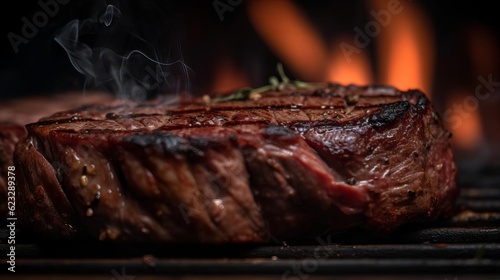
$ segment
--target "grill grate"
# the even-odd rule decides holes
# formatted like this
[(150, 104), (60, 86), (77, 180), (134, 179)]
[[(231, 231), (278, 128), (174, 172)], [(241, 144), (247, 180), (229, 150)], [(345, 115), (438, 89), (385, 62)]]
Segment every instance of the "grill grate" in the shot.
[[(394, 275), (427, 274), (476, 274), (489, 275), (500, 274), (500, 191), (499, 184), (478, 184), (473, 187), (469, 182), (461, 180), (462, 187), (459, 202), (459, 213), (451, 219), (418, 227), (414, 226), (403, 229), (388, 238), (378, 239), (364, 235), (360, 232), (352, 232), (331, 236), (323, 236), (302, 244), (290, 244), (262, 246), (247, 245), (235, 246), (197, 246), (178, 245), (160, 246), (154, 245), (128, 246), (108, 244), (95, 245), (91, 244), (47, 244), (41, 245), (21, 244), (16, 246), (18, 271), (39, 274), (101, 274), (112, 280), (115, 272), (126, 271), (127, 275), (158, 274), (251, 275), (281, 275), (283, 279), (305, 279), (305, 275), (320, 274), (349, 274), (366, 275), (389, 274)], [(6, 244), (0, 244), (3, 256), (8, 248)]]

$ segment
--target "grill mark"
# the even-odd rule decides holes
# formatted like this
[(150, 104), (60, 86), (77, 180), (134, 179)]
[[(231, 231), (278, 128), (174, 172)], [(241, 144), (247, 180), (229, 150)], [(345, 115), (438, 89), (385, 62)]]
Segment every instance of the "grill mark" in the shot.
[[(153, 109), (158, 108), (165, 110), (165, 114), (155, 113), (141, 113), (123, 114), (115, 113), (112, 119), (119, 119), (158, 116), (181, 115), (204, 112), (218, 112), (244, 110), (277, 110), (290, 109), (292, 105), (309, 102), (315, 98), (321, 99), (311, 93), (301, 95), (299, 99), (295, 103), (280, 105), (271, 105), (255, 103), (250, 106), (237, 106), (240, 102), (217, 103), (217, 107), (213, 107), (211, 104), (197, 103), (189, 104), (192, 106), (199, 106), (199, 108), (186, 109), (182, 109), (183, 103), (172, 105), (160, 106), (156, 104), (138, 104), (134, 106), (127, 105), (111, 106), (84, 106), (80, 108), (66, 112), (68, 115), (65, 119), (62, 112), (53, 116), (56, 120), (51, 120), (49, 116), (32, 125), (43, 125), (85, 122), (106, 119), (105, 113), (107, 113), (118, 110), (128, 110), (141, 109), (146, 110), (149, 108)], [(392, 95), (384, 95), (381, 94), (377, 95), (360, 96), (360, 99), (354, 108), (372, 108), (379, 107), (384, 104), (391, 104), (402, 100), (400, 96)], [(325, 105), (316, 106), (308, 105), (303, 105), (299, 108), (306, 109), (342, 109), (347, 107), (344, 105)], [(93, 118), (91, 117), (79, 117), (75, 120), (73, 114), (85, 113), (86, 109), (93, 109), (96, 115), (100, 113), (104, 115)], [(383, 98), (396, 99), (385, 103), (369, 104), (371, 100), (378, 98)], [(273, 96), (267, 97), (271, 100), (274, 99), (290, 97), (297, 97), (293, 92), (288, 94), (284, 93), (280, 96)], [(335, 95), (331, 95), (331, 99), (335, 98), (342, 99), (344, 94), (339, 94)], [(324, 106), (327, 108), (322, 108)]]
[[(238, 126), (253, 125), (260, 125), (264, 126), (272, 124), (279, 124), (274, 116), (273, 117), (272, 121), (261, 119), (263, 120), (232, 121), (225, 121), (222, 125), (214, 124), (212, 125), (204, 123), (203, 125), (194, 125), (190, 123), (186, 125), (177, 125), (173, 126), (163, 125), (151, 130), (147, 129), (147, 127), (136, 129), (128, 129), (120, 123), (116, 123), (124, 128), (124, 130), (106, 129), (97, 129), (93, 128), (81, 130), (65, 129), (55, 129), (51, 132), (72, 134), (87, 135), (112, 135), (116, 136), (122, 134), (124, 135), (150, 133), (157, 131), (170, 131), (192, 129), (197, 129), (209, 127), (216, 127), (233, 128)], [(311, 120), (308, 115), (308, 120), (301, 120), (286, 122), (282, 122), (278, 125), (290, 128), (301, 126), (308, 130), (314, 128), (328, 126), (349, 126), (358, 125), (360, 121), (368, 118), (372, 115), (368, 115), (346, 121), (339, 121), (330, 119), (328, 120)]]
[[(149, 130), (170, 129), (168, 122), (174, 120), (179, 119), (179, 114), (175, 119), (167, 118), (171, 116), (156, 114), (149, 115), (145, 114), (141, 114), (140, 117), (150, 117), (155, 119), (155, 122), (165, 124), (154, 128), (149, 128), (143, 124), (142, 120), (133, 120), (145, 127), (138, 129), (130, 129), (122, 122), (123, 118), (99, 120), (100, 119), (85, 119), (61, 121), (37, 123), (28, 125), (27, 128), (31, 131), (34, 129), (52, 125), (61, 125), (71, 123), (79, 124), (87, 122), (98, 124), (100, 122), (109, 121), (121, 127), (121, 130), (103, 128), (99, 129), (92, 128), (75, 130), (76, 129), (60, 128), (54, 128), (53, 131), (66, 131), (64, 132), (75, 131), (84, 132), (84, 134), (100, 132), (105, 133), (121, 131)], [(278, 123), (276, 113), (291, 110), (293, 110), (287, 107), (280, 110), (273, 110), (266, 112), (271, 114), (272, 118), (268, 119), (257, 115), (260, 119), (248, 120), (228, 120), (232, 116), (222, 116), (215, 114), (205, 120), (198, 121), (194, 119), (190, 120), (185, 120), (189, 123), (186, 125), (175, 125), (179, 128), (194, 127), (202, 127), (225, 126), (232, 125), (233, 122), (237, 124), (273, 123)], [(378, 112), (374, 109), (369, 115), (361, 114), (350, 119), (345, 119), (350, 115), (339, 112), (339, 116), (345, 115), (339, 120), (330, 119), (322, 121), (334, 125), (356, 123), (360, 120), (370, 116), (374, 115)], [(324, 110), (321, 108), (297, 108), (298, 113), (302, 113), (307, 119), (292, 120), (282, 123), (313, 122), (321, 122), (311, 120), (309, 109)], [(360, 108), (356, 111), (351, 111), (351, 114), (367, 108), (373, 109), (374, 108), (382, 110), (384, 106), (370, 106), (362, 109)], [(206, 122), (212, 118), (216, 118), (218, 117), (223, 117), (217, 121), (223, 124), (220, 126), (216, 121), (213, 125)], [(335, 109), (325, 108), (325, 111)], [(188, 117), (196, 117), (194, 116), (185, 116)], [(204, 124), (196, 124), (196, 122), (200, 123)]]

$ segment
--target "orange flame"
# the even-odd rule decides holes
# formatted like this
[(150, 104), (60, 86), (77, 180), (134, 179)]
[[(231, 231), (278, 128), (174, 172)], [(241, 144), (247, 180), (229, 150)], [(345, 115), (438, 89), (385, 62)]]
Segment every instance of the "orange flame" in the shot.
[(308, 21), (294, 3), (288, 0), (255, 0), (253, 1), (248, 1), (248, 11), (249, 17), (256, 31), (269, 46), (277, 55), (287, 65), (302, 79), (310, 81), (320, 80), (324, 75), (325, 63), (327, 56), (327, 51), (322, 41), (321, 37), (316, 30)]
[[(317, 31), (291, 0), (256, 0), (248, 2), (248, 12), (250, 20), (257, 32), (269, 46), (301, 79), (310, 80), (325, 79), (342, 83), (368, 84), (373, 82), (370, 64), (366, 52), (363, 48), (347, 62), (336, 44), (331, 54), (326, 45)], [(381, 26), (380, 33), (372, 39), (378, 43), (380, 79), (379, 83), (391, 85), (404, 90), (410, 88), (419, 88), (429, 95), (432, 85), (434, 50), (434, 42), (432, 29), (426, 16), (417, 4), (405, 1), (401, 14), (392, 14), (390, 21), (387, 25)], [(391, 5), (390, 0), (370, 0), (374, 12), (386, 9)]]
[(364, 49), (359, 50), (360, 52), (355, 55), (350, 56), (348, 61), (339, 47), (339, 44), (334, 44), (326, 75), (326, 80), (336, 82), (343, 84), (353, 84), (364, 85), (373, 83), (373, 79), (369, 57)]
[[(452, 107), (448, 109), (458, 108), (457, 104), (465, 105), (466, 97), (477, 102), (477, 106), (467, 109), (462, 106), (456, 114), (464, 116), (461, 120), (461, 125), (451, 131), (454, 136), (453, 140), (459, 149), (471, 151), (479, 147), (479, 143), (484, 135), (487, 144), (500, 141), (500, 134), (497, 123), (490, 120), (497, 119), (500, 114), (494, 103), (488, 102), (488, 100), (479, 100), (474, 96), (477, 85), (473, 87), (460, 90), (452, 93), (453, 97), (450, 102)], [(500, 57), (498, 53), (499, 43), (496, 39), (492, 31), (480, 25), (475, 25), (465, 29), (465, 39), (472, 65), (473, 73), (479, 74), (483, 77), (487, 77), (493, 73), (498, 73), (499, 70), (498, 63)], [(457, 100), (457, 96), (461, 96), (462, 100)], [(476, 79), (476, 83), (480, 82)]]
[(453, 135), (452, 140), (457, 147), (462, 150), (472, 151), (476, 148), (482, 134), (482, 130), (479, 112), (476, 110), (471, 109), (471, 105), (467, 101), (467, 96), (470, 96), (470, 91), (467, 90), (463, 91), (458, 90), (454, 91), (454, 95), (448, 102), (447, 106), (448, 110), (451, 110), (453, 119), (452, 125), (448, 128)]
[[(248, 15), (256, 31), (276, 55), (302, 79), (312, 81), (320, 79), (347, 84), (369, 84), (374, 82), (374, 77), (367, 52), (367, 45), (356, 46), (355, 53), (347, 59), (338, 42), (353, 42), (351, 37), (334, 38), (335, 44), (328, 46), (311, 23), (295, 4), (289, 0), (256, 0), (247, 2)], [(376, 83), (390, 85), (402, 90), (419, 89), (431, 97), (432, 93), (436, 51), (434, 33), (432, 23), (419, 4), (411, 1), (377, 0), (369, 0), (368, 4), (371, 21), (357, 27), (356, 32), (366, 31), (364, 41), (368, 44), (376, 44), (377, 70)], [(479, 143), (483, 131), (498, 131), (492, 127), (482, 127), (479, 109), (473, 110), (468, 107), (454, 105), (466, 105), (475, 89), (463, 89), (453, 92), (453, 99), (445, 101), (453, 106), (452, 120), (459, 121), (461, 125), (455, 125), (450, 129), (455, 136), (453, 140), (460, 149), (473, 149)], [(497, 63), (499, 59), (498, 50), (499, 42), (485, 30), (473, 28), (468, 41), (474, 72), (485, 76), (500, 71)], [(500, 131), (491, 137), (493, 139), (500, 139)], [(366, 30), (377, 26), (376, 30)]]
[[(399, 14), (392, 14), (390, 22), (385, 26), (381, 28), (380, 34), (377, 40), (380, 80), (381, 83), (391, 85), (403, 90), (414, 88), (420, 89), (430, 97), (431, 96), (432, 82), (434, 67), (433, 63), (435, 55), (435, 46), (433, 29), (429, 20), (418, 4), (406, 1), (400, 5), (402, 10)], [(387, 10), (392, 1), (390, 0), (371, 0), (370, 3), (374, 11), (378, 11)]]
[(217, 93), (228, 92), (235, 89), (245, 87), (249, 84), (247, 77), (243, 71), (239, 69), (228, 59), (219, 59), (219, 62), (215, 70), (214, 78), (211, 90), (210, 92)]
[(466, 41), (472, 61), (474, 72), (485, 76), (491, 73), (494, 73), (498, 71), (498, 61), (500, 60), (499, 49), (500, 45), (493, 31), (481, 25), (473, 25), (466, 30)]

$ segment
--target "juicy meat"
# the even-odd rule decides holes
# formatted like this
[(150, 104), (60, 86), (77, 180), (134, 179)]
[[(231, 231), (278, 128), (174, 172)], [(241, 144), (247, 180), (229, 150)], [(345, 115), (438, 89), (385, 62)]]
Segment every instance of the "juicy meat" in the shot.
[(19, 199), (23, 206), (20, 219), (42, 238), (77, 238), (213, 243), (236, 242), (265, 242), (305, 238), (332, 231), (361, 227), (373, 232), (388, 233), (407, 223), (429, 221), (451, 215), (457, 194), (455, 165), (449, 141), (449, 135), (427, 98), (418, 91), (401, 92), (390, 87), (344, 87), (333, 83), (304, 88), (265, 92), (251, 100), (205, 103), (199, 99), (175, 104), (155, 103), (92, 107), (60, 113), (27, 126), (29, 137), (16, 148), (15, 161), (20, 168)]
[[(32, 97), (15, 100), (3, 101), (0, 105), (0, 207), (0, 217), (5, 217), (7, 214), (7, 167), (13, 164), (13, 158), (14, 148), (17, 142), (26, 136), (25, 124), (35, 122), (41, 118), (62, 110), (66, 110), (83, 104), (109, 102), (113, 100), (111, 95), (100, 93), (68, 93), (64, 94), (41, 97)], [(125, 104), (125, 102), (114, 101), (113, 104), (118, 103)]]

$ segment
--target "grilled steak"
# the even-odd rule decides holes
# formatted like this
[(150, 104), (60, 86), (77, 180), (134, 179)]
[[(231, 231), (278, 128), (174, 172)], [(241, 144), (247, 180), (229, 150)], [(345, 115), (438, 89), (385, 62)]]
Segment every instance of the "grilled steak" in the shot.
[(89, 93), (85, 94), (77, 93), (68, 93), (66, 94), (56, 95), (41, 97), (33, 97), (16, 100), (3, 101), (0, 105), (0, 166), (1, 170), (0, 175), (0, 217), (5, 217), (7, 213), (7, 167), (13, 164), (13, 157), (14, 147), (18, 141), (26, 136), (25, 124), (38, 121), (42, 117), (53, 114), (56, 112), (89, 103), (95, 103), (110, 102), (115, 99), (110, 95), (99, 93)]
[(217, 243), (278, 241), (304, 238), (332, 231), (360, 227), (372, 232), (389, 233), (407, 223), (431, 221), (451, 214), (457, 193), (455, 181), (456, 171), (447, 133), (427, 98), (418, 91), (401, 92), (391, 87), (361, 87), (324, 84), (302, 89), (293, 88), (265, 92), (252, 99), (205, 103), (201, 99), (167, 105), (161, 103), (93, 107), (61, 113), (27, 126), (29, 137), (17, 146), (15, 156), (20, 181), (19, 187), (20, 220), (41, 238), (87, 238), (103, 240), (116, 240)]

